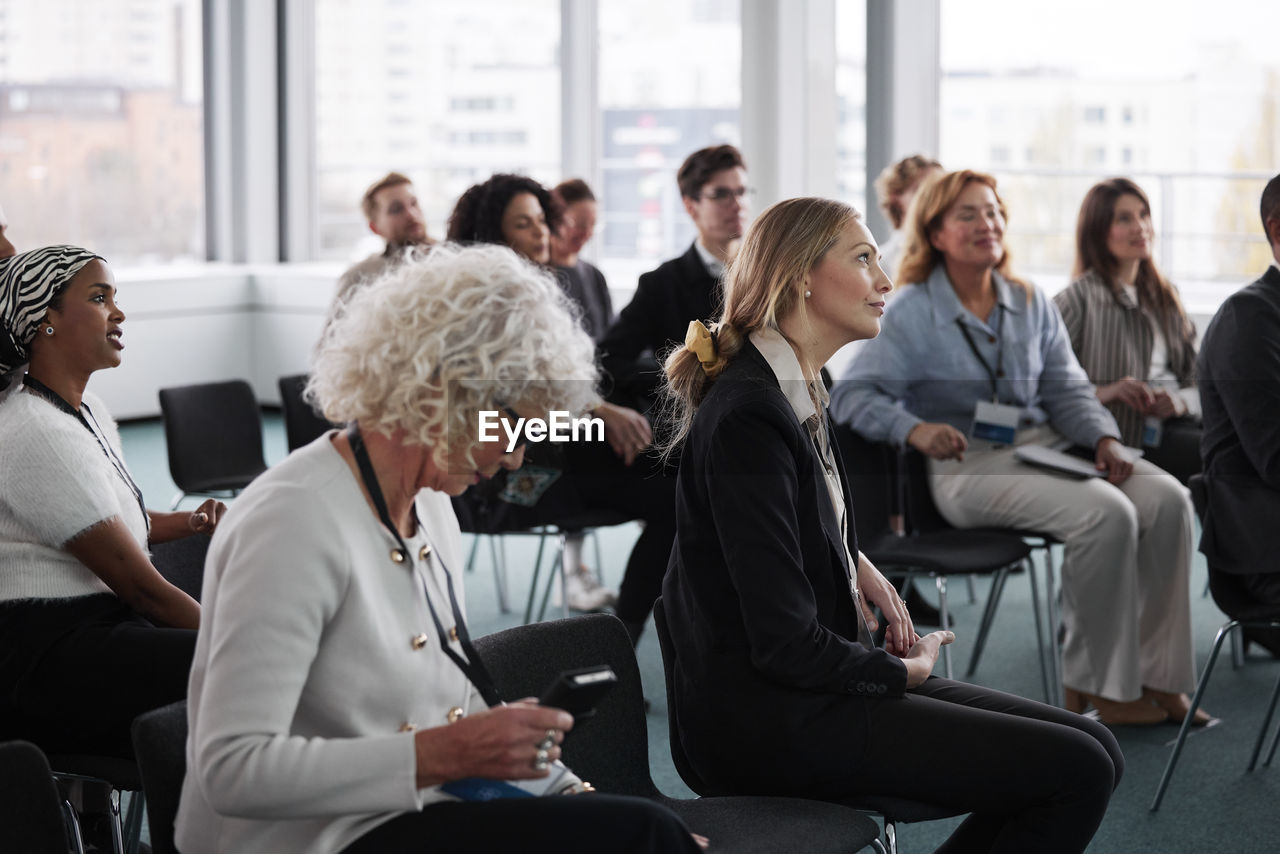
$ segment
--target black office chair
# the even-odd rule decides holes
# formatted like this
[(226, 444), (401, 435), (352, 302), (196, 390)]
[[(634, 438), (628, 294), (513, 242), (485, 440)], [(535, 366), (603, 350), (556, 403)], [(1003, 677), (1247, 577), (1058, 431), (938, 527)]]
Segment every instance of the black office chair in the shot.
[(174, 839), (174, 823), (177, 814), (186, 766), (185, 746), (188, 732), (187, 702), (183, 700), (138, 716), (133, 723), (132, 738), (147, 802), (148, 825), (153, 854), (177, 854)]
[[(667, 698), (669, 734), (673, 763), (682, 780), (695, 792), (705, 797), (722, 797), (732, 794), (705, 781), (691, 765), (680, 741), (679, 725), (674, 697), (674, 671), (678, 655), (671, 637), (662, 601), (659, 597), (654, 606), (654, 619), (663, 661)], [(874, 843), (875, 849), (890, 854), (897, 854), (897, 824), (938, 820), (961, 815), (965, 811), (932, 804), (887, 796), (866, 796), (857, 798), (841, 799), (837, 803), (866, 814), (880, 816), (884, 830), (884, 841)]]
[(307, 373), (280, 377), (278, 381), (288, 452), (308, 444), (331, 429), (341, 426), (330, 422), (320, 414), (304, 399), (303, 394), (308, 378)]
[(165, 579), (199, 602), (201, 597), (205, 558), (211, 541), (210, 536), (198, 533), (180, 539), (151, 546), (152, 563)]
[[(1240, 628), (1280, 628), (1280, 613), (1272, 617), (1246, 620), (1231, 619), (1218, 628), (1212, 648), (1158, 786), (1150, 808), (1153, 813), (1158, 810), (1175, 768), (1196, 712), (1203, 697), (1224, 641)], [(1280, 678), (1273, 689), (1246, 771), (1254, 770), (1267, 733), (1270, 728), (1280, 696)], [(1197, 516), (1202, 519), (1208, 502), (1207, 491), (1202, 474), (1191, 475), (1188, 482)], [(1263, 765), (1269, 767), (1280, 742), (1280, 727), (1278, 725)]]
[[(108, 807), (114, 854), (138, 854), (145, 801), (137, 764), (131, 760), (115, 757), (81, 754), (49, 754), (48, 761), (55, 779), (64, 782), (78, 782), (105, 787), (109, 790)], [(127, 812), (122, 821), (120, 810), (121, 795), (124, 791), (131, 793)], [(79, 836), (78, 818), (73, 812), (71, 817)]]
[(265, 470), (261, 417), (257, 401), (249, 384), (241, 380), (160, 389), (159, 394), (171, 476), (180, 489), (170, 508), (174, 509), (189, 495), (234, 495)]
[[(1039, 586), (1035, 573), (1034, 561), (1028, 561), (1032, 605), (1047, 701), (1059, 706), (1063, 705), (1060, 671), (1060, 649), (1057, 576), (1051, 548), (1061, 544), (1061, 540), (1045, 532), (1027, 529), (999, 528), (956, 529), (942, 517), (934, 502), (929, 484), (926, 457), (913, 449), (905, 448), (900, 451), (899, 468), (902, 473), (900, 496), (910, 530), (920, 533), (938, 531), (995, 532), (1005, 536), (1011, 535), (1021, 538), (1033, 552), (1042, 551), (1043, 558), (1046, 616), (1041, 619)], [(965, 677), (972, 677), (987, 636), (984, 631), (975, 642), (975, 652)]]
[[(859, 548), (885, 575), (924, 575), (933, 578), (939, 594), (939, 609), (945, 626), (948, 620), (947, 578), (952, 575), (989, 574), (993, 580), (975, 640), (970, 669), (970, 676), (982, 651), (1008, 573), (1028, 560), (1031, 548), (1016, 534), (994, 531), (973, 531), (950, 528), (911, 532), (903, 537), (892, 529), (890, 518), (896, 505), (896, 451), (884, 444), (868, 442), (846, 425), (835, 426), (835, 442), (843, 458), (853, 503), (852, 512)], [(945, 675), (950, 679), (953, 674), (950, 645), (942, 647)], [(1047, 697), (1050, 691), (1042, 653), (1041, 662)]]
[(623, 625), (613, 616), (600, 614), (521, 626), (477, 639), (476, 647), (505, 697), (539, 696), (561, 671), (605, 664), (613, 669), (620, 682), (598, 705), (595, 716), (579, 720), (564, 743), (564, 760), (577, 774), (603, 792), (641, 797), (663, 804), (681, 816), (692, 830), (710, 838), (712, 851), (732, 851), (736, 854), (854, 852), (873, 844), (879, 832), (874, 822), (853, 809), (824, 802), (790, 798), (733, 796), (674, 799), (662, 795), (654, 784), (649, 769), (647, 730), (640, 676), (631, 642)]
[(59, 793), (46, 757), (36, 745), (23, 741), (0, 742), (0, 829), (6, 849), (29, 854), (66, 854), (67, 850), (83, 851), (83, 843), (79, 838), (74, 811)]

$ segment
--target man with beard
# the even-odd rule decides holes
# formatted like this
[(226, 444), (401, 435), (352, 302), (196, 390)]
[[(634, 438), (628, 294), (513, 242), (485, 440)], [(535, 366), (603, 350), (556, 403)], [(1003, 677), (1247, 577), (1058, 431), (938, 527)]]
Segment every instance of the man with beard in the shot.
[(373, 254), (348, 269), (339, 280), (335, 304), (349, 298), (354, 287), (379, 275), (402, 258), (409, 247), (430, 247), (434, 242), (428, 237), (424, 217), (413, 184), (407, 176), (393, 171), (371, 185), (362, 197), (361, 208), (371, 230), (387, 242), (383, 252)]

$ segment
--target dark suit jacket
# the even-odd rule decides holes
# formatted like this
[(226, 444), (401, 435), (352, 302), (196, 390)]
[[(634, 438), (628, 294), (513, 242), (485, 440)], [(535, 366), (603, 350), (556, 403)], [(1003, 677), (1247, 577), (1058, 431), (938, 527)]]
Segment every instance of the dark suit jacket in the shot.
[(613, 379), (609, 397), (615, 402), (645, 411), (655, 397), (662, 376), (657, 357), (674, 343), (683, 343), (689, 322), (696, 319), (706, 322), (719, 316), (724, 302), (719, 281), (708, 272), (692, 243), (682, 256), (666, 261), (656, 269), (641, 275), (633, 298), (617, 317), (599, 345), (604, 370)]
[[(698, 409), (682, 458), (676, 497), (677, 535), (662, 593), (676, 655), (673, 699), (682, 744), (696, 771), (711, 783), (746, 791), (801, 794), (835, 780), (847, 780), (866, 739), (865, 698), (901, 697), (906, 687), (906, 666), (887, 652), (856, 644), (857, 620), (841, 533), (812, 440), (787, 401), (763, 355), (749, 342), (719, 377)], [(846, 487), (845, 507), (853, 507)]]
[(1214, 570), (1235, 574), (1280, 573), (1280, 270), (1273, 266), (1258, 280), (1227, 298), (1205, 332), (1197, 366), (1203, 413), (1201, 448), (1208, 499), (1200, 547)]

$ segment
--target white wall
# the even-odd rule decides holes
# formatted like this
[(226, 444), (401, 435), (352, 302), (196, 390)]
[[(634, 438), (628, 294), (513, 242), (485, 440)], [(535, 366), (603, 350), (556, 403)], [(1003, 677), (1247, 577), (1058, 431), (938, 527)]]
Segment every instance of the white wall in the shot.
[(339, 270), (327, 265), (212, 265), (187, 272), (142, 276), (123, 271), (117, 278), (120, 304), (125, 312), (123, 366), (95, 374), (89, 387), (104, 399), (116, 419), (158, 416), (158, 390), (162, 387), (234, 379), (248, 379), (262, 403), (279, 404), (278, 377), (306, 371), (310, 350), (320, 333)]

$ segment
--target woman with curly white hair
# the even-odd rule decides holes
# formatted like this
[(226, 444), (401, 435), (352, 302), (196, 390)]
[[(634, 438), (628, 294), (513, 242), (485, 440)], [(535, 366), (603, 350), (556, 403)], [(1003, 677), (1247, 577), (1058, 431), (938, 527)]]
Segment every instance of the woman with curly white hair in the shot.
[[(587, 788), (557, 761), (570, 714), (524, 701), (503, 705), (470, 642), (464, 616), (461, 537), (449, 500), (475, 482), (521, 464), (524, 448), (480, 440), (481, 412), (515, 430), (514, 418), (545, 418), (551, 410), (584, 411), (595, 403), (593, 350), (552, 279), (505, 248), (443, 246), (401, 265), (358, 293), (327, 331), (315, 358), (309, 391), (329, 420), (350, 426), (318, 438), (266, 473), (245, 491), (210, 549), (202, 600), (206, 622), (196, 644), (189, 696), (188, 768), (175, 830), (183, 852), (385, 852), (439, 850), (597, 850), (607, 837), (610, 851), (698, 851), (698, 845), (674, 814), (648, 801), (595, 794), (558, 798)], [(477, 777), (540, 786), (549, 797), (471, 801), (467, 783)]]

